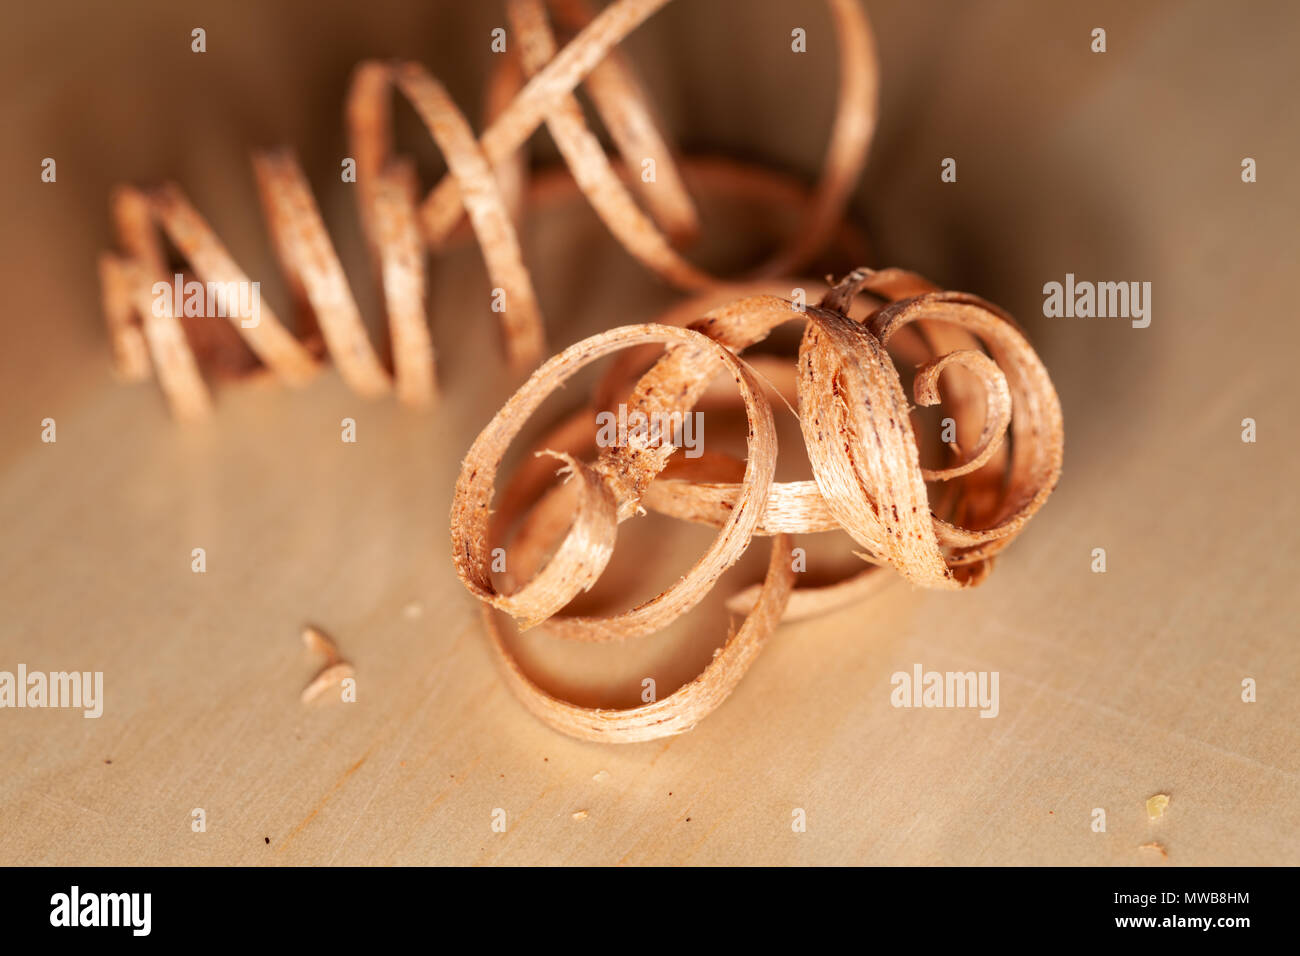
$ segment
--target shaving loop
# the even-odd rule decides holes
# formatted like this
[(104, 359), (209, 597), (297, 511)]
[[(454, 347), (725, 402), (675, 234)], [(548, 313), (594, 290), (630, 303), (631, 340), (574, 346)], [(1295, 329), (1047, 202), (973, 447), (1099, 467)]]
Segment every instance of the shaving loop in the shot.
[[(450, 513), (453, 562), (464, 584), (481, 601), (491, 642), (514, 692), (544, 722), (576, 737), (607, 741), (644, 740), (689, 729), (725, 698), (781, 620), (812, 616), (857, 600), (877, 586), (885, 566), (919, 586), (952, 590), (977, 584), (1056, 486), (1063, 456), (1063, 425), (1058, 397), (1040, 360), (1007, 314), (975, 296), (938, 290), (919, 276), (899, 270), (858, 269), (829, 290), (818, 305), (801, 309), (788, 299), (760, 292), (711, 309), (692, 321), (689, 308), (676, 308), (664, 323), (616, 328), (580, 341), (542, 365), (487, 425), (465, 457)], [(562, 640), (620, 641), (656, 632), (696, 606), (757, 535), (773, 538), (765, 580), (727, 601), (747, 617), (698, 677), (661, 701), (625, 710), (595, 710), (555, 699), (527, 678), (507, 646), (497, 611)], [(636, 608), (604, 616), (567, 615), (563, 608), (598, 580), (616, 547), (618, 526), (648, 510), (717, 528), (713, 543), (677, 583)], [(739, 396), (749, 421), (744, 462), (716, 453), (676, 462), (673, 441), (628, 440), (598, 447), (593, 436), (596, 415), (615, 400), (649, 421), (669, 420)], [(583, 366), (623, 349), (596, 390), (597, 399), (544, 437), (534, 456), (507, 482), (500, 501), (494, 502), (497, 474), (509, 446), (542, 401)], [(869, 567), (846, 580), (824, 587), (794, 588), (791, 534), (846, 531)], [(914, 363), (913, 394), (920, 406), (940, 404), (952, 417), (951, 465), (924, 468), (912, 412), (891, 348)], [(774, 482), (777, 445), (769, 392), (793, 392), (812, 480)], [(739, 355), (789, 320), (805, 323), (792, 375), (780, 376), (766, 355), (763, 374)], [(490, 553), (504, 542), (508, 573), (493, 574)], [(646, 344), (668, 346), (647, 368)], [(555, 458), (563, 462), (564, 483), (552, 487)], [(714, 387), (730, 379), (729, 398)]]
[[(518, 226), (529, 207), (557, 194), (554, 177), (529, 180), (525, 144), (544, 123), (557, 146), (571, 180), (622, 246), (656, 275), (682, 290), (701, 291), (723, 283), (686, 260), (676, 247), (697, 235), (701, 224), (686, 182), (693, 179), (708, 189), (798, 206), (801, 224), (757, 274), (789, 275), (844, 232), (840, 216), (862, 165), (875, 123), (877, 70), (870, 28), (857, 0), (830, 0), (840, 65), (839, 99), (821, 179), (811, 194), (770, 172), (725, 161), (675, 158), (617, 44), (669, 0), (617, 0), (595, 15), (582, 0), (506, 0), (513, 40), (498, 58), (487, 95), (487, 125), (479, 138), (440, 82), (418, 63), (363, 62), (355, 69), (345, 112), (361, 225), (380, 290), (388, 329), (387, 355), (373, 344), (303, 171), (287, 149), (260, 153), (252, 158), (269, 234), (294, 300), (297, 331), (262, 304), (253, 316), (206, 302), (196, 309), (154, 289), (172, 283), (163, 235), (205, 289), (244, 291), (255, 284), (176, 184), (149, 191), (120, 186), (110, 205), (122, 252), (101, 255), (100, 276), (115, 369), (128, 382), (156, 376), (176, 417), (196, 420), (210, 415), (212, 401), (203, 373), (230, 380), (266, 372), (291, 385), (310, 381), (328, 352), (348, 386), (364, 397), (395, 393), (403, 403), (427, 407), (438, 396), (434, 354), (425, 310), (426, 254), (447, 247), (464, 219), (478, 244), (494, 291), (490, 308), (498, 314), (507, 363), (518, 373), (535, 367), (546, 351), (543, 317), (521, 246)], [(421, 199), (411, 158), (392, 156), (392, 91), (410, 103), (446, 161), (447, 175)], [(590, 128), (573, 93), (582, 83), (623, 161), (617, 167)], [(577, 35), (561, 49), (554, 27)], [(651, 182), (642, 177), (648, 163), (656, 170)]]

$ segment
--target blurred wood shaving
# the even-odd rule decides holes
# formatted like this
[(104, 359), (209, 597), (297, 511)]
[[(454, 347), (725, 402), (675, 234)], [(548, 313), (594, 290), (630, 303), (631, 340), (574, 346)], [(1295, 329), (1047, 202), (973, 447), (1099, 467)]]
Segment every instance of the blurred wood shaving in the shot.
[[(640, 262), (678, 288), (694, 292), (725, 284), (686, 261), (673, 245), (698, 233), (698, 217), (684, 182), (693, 168), (710, 187), (797, 205), (802, 224), (756, 274), (785, 275), (805, 263), (841, 231), (841, 214), (862, 167), (877, 117), (877, 66), (870, 28), (857, 0), (829, 0), (840, 64), (839, 97), (820, 183), (807, 193), (776, 174), (730, 162), (677, 162), (618, 44), (669, 0), (617, 0), (594, 15), (583, 0), (506, 0), (514, 40), (497, 60), (488, 91), (488, 122), (478, 139), (441, 82), (418, 63), (363, 61), (354, 72), (344, 111), (361, 222), (383, 298), (390, 343), (388, 356), (374, 347), (304, 173), (289, 149), (254, 154), (253, 165), (270, 237), (302, 321), (295, 331), (260, 300), (256, 319), (206, 304), (202, 315), (186, 315), (174, 297), (154, 295), (155, 282), (174, 283), (161, 238), (164, 234), (200, 282), (247, 289), (253, 282), (177, 184), (146, 192), (127, 185), (114, 191), (110, 207), (122, 252), (101, 255), (99, 270), (115, 370), (126, 382), (156, 377), (177, 419), (209, 417), (213, 406), (205, 374), (233, 380), (264, 373), (293, 386), (310, 381), (328, 352), (348, 386), (364, 397), (394, 393), (406, 405), (430, 406), (438, 394), (434, 352), (425, 311), (426, 253), (443, 248), (466, 218), (482, 253), (492, 286), (504, 296), (498, 314), (507, 362), (516, 373), (533, 368), (546, 352), (541, 309), (521, 249), (517, 226), (526, 206), (555, 193), (554, 181), (529, 184), (525, 144), (544, 123), (568, 167), (568, 187), (583, 194), (618, 241)], [(392, 155), (392, 91), (409, 100), (446, 161), (448, 173), (421, 201), (412, 158)], [(621, 170), (612, 165), (573, 94), (582, 83), (622, 158)], [(549, 17), (577, 36), (560, 48)], [(655, 163), (654, 186), (640, 180), (646, 162)]]
[(314, 626), (308, 625), (302, 630), (302, 639), (306, 648), (324, 657), (325, 665), (301, 693), (301, 702), (307, 703), (315, 699), (328, 690), (341, 684), (344, 680), (355, 676), (354, 668), (349, 662), (342, 660), (334, 641), (322, 631)]

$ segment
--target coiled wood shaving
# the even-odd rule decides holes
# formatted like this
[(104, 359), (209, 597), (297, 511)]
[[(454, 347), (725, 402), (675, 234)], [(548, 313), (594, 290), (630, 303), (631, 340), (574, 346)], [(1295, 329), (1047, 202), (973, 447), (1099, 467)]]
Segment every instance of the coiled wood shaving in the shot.
[[(1059, 400), (1042, 363), (1008, 314), (973, 295), (939, 290), (911, 272), (859, 269), (831, 288), (818, 304), (801, 311), (788, 299), (760, 292), (711, 309), (683, 327), (689, 308), (676, 309), (665, 323), (614, 328), (572, 345), (541, 366), (486, 426), (464, 460), (451, 511), (452, 560), (465, 586), (482, 602), (490, 640), (511, 688), (539, 719), (575, 737), (614, 742), (645, 740), (690, 729), (729, 694), (781, 619), (821, 612), (863, 595), (876, 569), (827, 588), (794, 589), (791, 535), (843, 529), (870, 565), (891, 567), (915, 585), (952, 590), (977, 584), (1054, 488), (1061, 470), (1064, 434)], [(590, 709), (556, 699), (529, 680), (510, 653), (494, 610), (508, 613), (523, 630), (540, 625), (555, 638), (616, 642), (656, 632), (696, 606), (757, 535), (773, 538), (763, 584), (731, 602), (746, 618), (699, 676), (662, 700), (625, 710)], [(714, 541), (679, 582), (628, 611), (597, 617), (564, 614), (565, 605), (596, 582), (613, 554), (619, 525), (648, 509), (718, 528)], [(632, 432), (625, 443), (600, 448), (590, 463), (576, 456), (592, 449), (596, 412), (617, 398), (652, 421), (671, 414), (688, 414), (709, 397), (715, 379), (731, 380), (748, 416), (747, 452), (737, 480), (706, 480), (708, 471), (727, 468), (722, 456), (703, 457), (669, 477), (663, 474), (676, 447)], [(561, 462), (565, 484), (546, 492), (546, 464), (525, 465), (491, 514), (498, 470), (510, 444), (543, 400), (585, 365), (613, 352), (649, 344), (669, 346), (646, 371), (643, 359), (616, 361), (597, 391), (601, 398), (550, 433), (541, 453)], [(806, 323), (794, 367), (794, 398), (813, 477), (805, 482), (774, 482), (777, 445), (771, 405), (754, 368), (738, 356), (787, 320)], [(949, 369), (946, 407), (958, 425), (952, 465), (924, 469), (907, 399), (890, 346), (917, 364), (912, 393), (918, 405), (938, 405), (940, 374)], [(518, 525), (506, 557), (510, 574), (494, 581), (490, 551)], [(854, 313), (859, 296), (867, 309)]]
[[(468, 219), (494, 286), (505, 293), (500, 319), (506, 356), (515, 370), (531, 369), (546, 352), (541, 310), (521, 250), (516, 223), (530, 194), (522, 149), (544, 122), (579, 189), (623, 247), (663, 279), (685, 290), (703, 290), (721, 283), (685, 260), (673, 245), (698, 231), (695, 209), (668, 144), (653, 122), (637, 82), (616, 45), (669, 0), (618, 0), (593, 16), (583, 0), (507, 0), (507, 14), (520, 57), (502, 57), (489, 90), (489, 123), (479, 139), (440, 82), (418, 64), (365, 62), (356, 69), (345, 109), (361, 222), (381, 286), (392, 354), (386, 361), (372, 343), (303, 172), (287, 149), (257, 154), (253, 161), (268, 229), (305, 326), (295, 333), (265, 304), (254, 328), (231, 315), (229, 328), (218, 319), (176, 316), (170, 307), (155, 309), (153, 282), (172, 279), (158, 230), (165, 234), (200, 281), (250, 283), (246, 273), (176, 184), (147, 192), (123, 186), (113, 196), (112, 213), (123, 252), (101, 257), (100, 272), (115, 368), (124, 380), (145, 380), (153, 370), (176, 416), (194, 420), (210, 414), (211, 400), (202, 372), (235, 379), (262, 367), (289, 385), (310, 380), (327, 350), (346, 383), (363, 397), (395, 392), (406, 404), (429, 405), (438, 393), (425, 305), (425, 250), (442, 248), (463, 217)], [(827, 0), (835, 21), (841, 76), (837, 112), (820, 184), (804, 203), (803, 222), (780, 252), (758, 270), (763, 275), (788, 275), (821, 249), (839, 226), (842, 210), (862, 165), (876, 118), (876, 64), (869, 26), (856, 0)], [(409, 100), (445, 158), (449, 173), (420, 202), (411, 161), (391, 156), (393, 88)], [(581, 82), (625, 162), (617, 170), (588, 126), (573, 92)], [(728, 187), (782, 193), (780, 178), (733, 167)], [(564, 29), (578, 31), (572, 42), (559, 49), (547, 13)], [(655, 182), (640, 183), (638, 173), (646, 159), (655, 160)], [(625, 179), (647, 207), (642, 211)]]

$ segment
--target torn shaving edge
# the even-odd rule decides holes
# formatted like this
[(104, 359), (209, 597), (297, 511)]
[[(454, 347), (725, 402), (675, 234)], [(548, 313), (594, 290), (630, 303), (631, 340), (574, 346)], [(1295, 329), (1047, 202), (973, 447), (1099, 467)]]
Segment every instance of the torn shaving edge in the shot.
[[(293, 293), (295, 312), (307, 318), (300, 338), (265, 306), (252, 328), (232, 314), (229, 325), (204, 325), (204, 318), (175, 315), (167, 296), (153, 297), (154, 284), (172, 281), (160, 235), (166, 236), (198, 278), (207, 283), (250, 283), (250, 279), (179, 187), (172, 183), (147, 193), (126, 185), (114, 191), (110, 207), (123, 254), (105, 253), (98, 264), (116, 374), (127, 382), (156, 377), (176, 418), (193, 421), (211, 415), (212, 402), (202, 369), (230, 379), (265, 372), (290, 385), (302, 385), (315, 375), (327, 350), (347, 385), (366, 398), (392, 393), (409, 406), (433, 405), (438, 393), (433, 350), (425, 308), (426, 250), (441, 250), (465, 218), (479, 245), (492, 286), (505, 291), (506, 308), (499, 313), (507, 361), (516, 372), (534, 367), (545, 352), (544, 323), (518, 235), (528, 182), (526, 142), (545, 123), (578, 190), (628, 252), (676, 288), (696, 292), (724, 284), (685, 260), (673, 245), (698, 233), (697, 215), (668, 141), (654, 124), (639, 83), (616, 46), (670, 0), (618, 0), (594, 14), (583, 0), (507, 0), (506, 11), (516, 39), (497, 61), (488, 92), (488, 123), (479, 139), (443, 85), (418, 63), (365, 61), (355, 69), (345, 109), (362, 228), (384, 304), (392, 350), (386, 362), (375, 349), (305, 176), (290, 150), (255, 153), (253, 164), (271, 242)], [(827, 0), (834, 23), (840, 69), (839, 98), (820, 181), (811, 194), (795, 195), (803, 210), (799, 229), (756, 274), (781, 276), (797, 270), (832, 239), (863, 164), (877, 117), (877, 64), (870, 26), (857, 0)], [(421, 201), (412, 158), (392, 155), (392, 90), (408, 99), (446, 161), (448, 173)], [(791, 195), (783, 178), (733, 164), (712, 181), (759, 197)], [(582, 83), (624, 162), (617, 170), (587, 122), (574, 92)], [(652, 189), (631, 174), (647, 159), (655, 161), (656, 179)], [(551, 17), (575, 38), (560, 50), (550, 22)], [(630, 180), (649, 212), (642, 211), (625, 180)]]
[(325, 659), (326, 665), (303, 690), (300, 698), (302, 703), (309, 703), (331, 688), (340, 685), (343, 680), (355, 676), (354, 667), (348, 662), (342, 660), (334, 641), (314, 626), (309, 625), (303, 628), (302, 639), (308, 649), (321, 655)]
[[(757, 293), (711, 309), (687, 326), (665, 323), (620, 327), (584, 339), (542, 365), (484, 428), (465, 456), (449, 516), (453, 562), (464, 585), (481, 601), (489, 641), (508, 685), (534, 715), (557, 730), (586, 740), (637, 742), (690, 730), (730, 694), (791, 606), (794, 589), (791, 534), (844, 530), (863, 549), (854, 553), (874, 567), (829, 588), (801, 588), (804, 616), (861, 599), (861, 581), (889, 565), (915, 585), (948, 590), (975, 586), (986, 578), (996, 555), (1017, 536), (1055, 488), (1063, 463), (1064, 429), (1059, 400), (1045, 368), (1009, 314), (972, 295), (940, 290), (912, 272), (860, 269), (846, 276), (815, 305), (802, 308), (779, 296)], [(506, 645), (496, 612), (512, 616), (521, 630), (538, 626), (551, 637), (592, 642), (621, 641), (654, 633), (695, 607), (759, 534), (773, 538), (767, 576), (744, 607), (745, 617), (696, 678), (654, 703), (622, 710), (587, 709), (553, 697), (529, 680)], [(640, 438), (599, 450), (593, 463), (580, 461), (596, 410), (611, 396), (625, 396), (628, 414), (659, 422), (688, 414), (709, 395), (714, 379), (731, 380), (748, 417), (747, 453), (728, 480), (658, 480), (677, 447)], [(718, 528), (714, 541), (689, 571), (664, 592), (630, 610), (608, 616), (568, 616), (560, 612), (574, 597), (594, 586), (611, 559), (619, 525), (649, 510)], [(550, 435), (568, 444), (538, 452), (561, 462), (565, 483), (549, 491), (546, 464), (522, 467), (493, 515), (496, 477), (508, 448), (543, 401), (584, 366), (607, 355), (648, 345), (668, 346), (648, 369), (616, 359), (594, 403)], [(787, 321), (805, 322), (792, 388), (814, 480), (775, 483), (777, 444), (771, 406), (753, 367), (738, 355)], [(958, 427), (956, 461), (944, 468), (924, 468), (891, 345), (918, 365), (912, 388), (918, 405), (939, 405), (938, 375), (951, 366), (966, 373), (945, 379), (947, 404)], [(519, 518), (509, 554), (510, 578), (494, 579), (489, 552), (511, 529), (509, 519)], [(932, 510), (928, 483), (940, 484), (946, 518)], [(865, 315), (854, 308), (859, 297), (867, 300)]]

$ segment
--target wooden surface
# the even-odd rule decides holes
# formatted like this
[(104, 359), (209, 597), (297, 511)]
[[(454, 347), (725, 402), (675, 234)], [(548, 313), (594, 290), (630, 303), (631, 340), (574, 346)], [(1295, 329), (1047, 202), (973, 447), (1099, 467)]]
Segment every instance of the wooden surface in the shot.
[[(411, 54), (431, 64), (466, 104), (479, 95), (491, 6), (458, 17), (441, 5), (378, 5), (363, 22), (342, 6), (317, 11), (314, 32), (294, 30), (307, 6), (196, 16), (164, 4), (90, 13), (71, 6), (27, 7), (0, 43), (6, 70), (6, 306), (0, 429), (0, 670), (103, 670), (106, 701), (100, 720), (61, 710), (0, 710), (0, 864), (649, 863), (1300, 864), (1300, 650), (1296, 642), (1295, 323), (1290, 281), (1297, 259), (1296, 10), (1287, 4), (1103, 5), (1085, 15), (1014, 3), (949, 5), (870, 4), (883, 56), (882, 128), (856, 205), (881, 259), (1001, 303), (1022, 320), (1060, 389), (1068, 434), (1061, 487), (983, 587), (960, 595), (916, 592), (899, 583), (861, 607), (781, 629), (732, 698), (687, 736), (618, 748), (575, 742), (542, 727), (510, 696), (492, 666), (473, 602), (453, 576), (446, 515), (461, 453), (508, 392), (477, 253), (460, 248), (435, 266), (431, 307), (445, 400), (433, 415), (354, 398), (331, 371), (307, 388), (221, 387), (212, 423), (185, 429), (170, 422), (155, 386), (114, 384), (96, 298), (94, 254), (110, 242), (104, 203), (113, 181), (180, 178), (241, 259), (275, 284), (243, 152), (279, 140), (300, 149), (352, 276), (364, 276), (351, 197), (335, 179), (347, 65), (364, 55)], [(827, 16), (768, 1), (736, 29), (724, 29), (738, 2), (670, 6), (632, 45), (656, 102), (684, 142), (810, 170), (823, 141), (834, 57), (782, 57), (792, 25), (808, 27), (811, 49), (826, 41)], [(627, 261), (581, 206), (534, 217), (527, 247), (555, 348), (601, 327), (646, 319), (674, 298)], [(671, 633), (627, 647), (557, 649), (531, 637), (520, 650), (542, 684), (588, 703), (630, 706), (646, 673), (666, 692), (699, 668), (726, 633), (716, 605)], [(1042, 318), (1042, 285), (1065, 276), (1153, 282), (1153, 323), (1141, 331), (1120, 320)], [(1000, 673), (1000, 714), (891, 708), (890, 674), (914, 666)], [(628, 532), (629, 601), (687, 566), (704, 532), (679, 528), (656, 553), (651, 532)], [(319, 665), (298, 640), (307, 621), (329, 631), (358, 672), (357, 703), (297, 699)], [(201, 63), (188, 52), (188, 28), (209, 20), (209, 55)], [(751, 83), (737, 77), (764, 43), (774, 65)], [(1160, 791), (1173, 799), (1163, 820), (1148, 822), (1143, 802)], [(1088, 32), (1107, 26), (1110, 53), (1089, 54)], [(58, 157), (58, 184), (39, 183), (39, 159)], [(958, 183), (938, 182), (942, 157), (958, 158)], [(1259, 183), (1239, 181), (1243, 156), (1258, 160)], [(341, 418), (357, 419), (358, 443), (339, 441)], [(1240, 441), (1244, 417), (1258, 420), (1258, 443)], [(190, 572), (193, 547), (206, 548), (207, 573)], [(57, 443), (39, 441), (45, 416), (57, 419)], [(1096, 547), (1107, 549), (1107, 573), (1089, 570)], [(1245, 677), (1258, 682), (1258, 702), (1240, 700)], [(192, 809), (206, 810), (207, 832), (191, 832)], [(1106, 810), (1107, 832), (1092, 832), (1094, 807)], [(794, 809), (806, 810), (807, 832), (791, 830)]]

